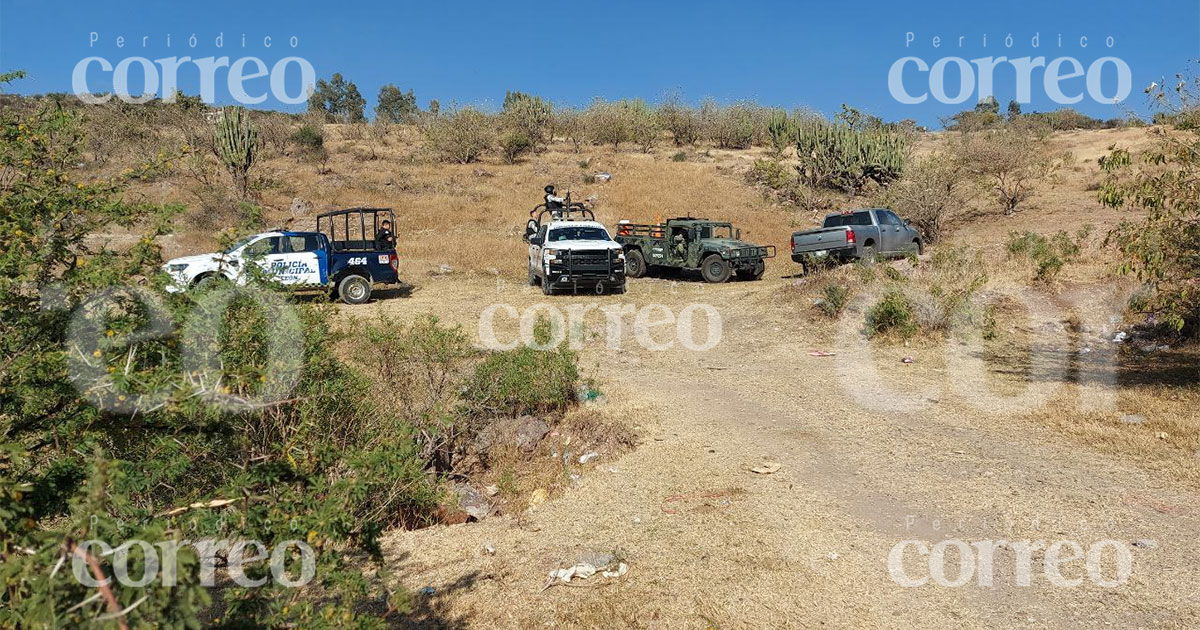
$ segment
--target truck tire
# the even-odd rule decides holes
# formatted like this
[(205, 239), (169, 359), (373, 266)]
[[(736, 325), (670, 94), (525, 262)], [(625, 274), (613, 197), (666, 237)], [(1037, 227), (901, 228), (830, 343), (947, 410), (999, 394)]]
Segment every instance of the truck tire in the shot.
[(370, 299), (371, 293), (371, 282), (366, 278), (360, 275), (353, 274), (345, 277), (338, 283), (338, 293), (343, 302), (354, 305), (366, 303)]
[(747, 280), (760, 280), (765, 271), (765, 265), (764, 261), (760, 260), (755, 263), (754, 267), (747, 269), (738, 270), (737, 274), (740, 279)]
[(626, 252), (625, 272), (627, 277), (636, 278), (640, 278), (646, 275), (647, 267), (644, 257), (641, 251), (637, 249), (631, 249)]
[(553, 287), (548, 275), (541, 278), (541, 286), (543, 294), (549, 296), (553, 294)]
[(863, 247), (860, 259), (867, 264), (872, 264), (876, 262), (878, 258), (875, 246), (873, 245), (866, 245)]
[(207, 273), (201, 275), (193, 281), (193, 286), (202, 290), (208, 288), (217, 282), (218, 278), (217, 273)]
[(732, 271), (732, 267), (729, 262), (717, 254), (711, 254), (704, 258), (701, 264), (701, 273), (705, 281), (712, 283), (723, 283), (728, 281)]

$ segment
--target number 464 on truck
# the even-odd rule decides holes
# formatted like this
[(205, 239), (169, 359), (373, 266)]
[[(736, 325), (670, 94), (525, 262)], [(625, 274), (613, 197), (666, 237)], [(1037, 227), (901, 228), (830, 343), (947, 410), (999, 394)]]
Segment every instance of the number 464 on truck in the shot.
[(375, 286), (399, 285), (398, 258), (393, 230), (394, 214), (390, 209), (352, 208), (325, 213), (317, 216), (317, 231), (275, 231), (256, 234), (243, 238), (225, 251), (171, 259), (162, 267), (172, 279), (167, 291), (178, 292), (222, 278), (244, 286), (256, 272), (271, 281), (302, 289), (324, 289), (348, 304), (362, 304), (369, 300)]

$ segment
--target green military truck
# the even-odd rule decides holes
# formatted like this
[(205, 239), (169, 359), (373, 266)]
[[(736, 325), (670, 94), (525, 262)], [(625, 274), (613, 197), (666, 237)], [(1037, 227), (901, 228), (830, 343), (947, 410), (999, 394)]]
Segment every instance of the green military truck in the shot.
[(705, 281), (713, 283), (727, 282), (735, 272), (739, 279), (757, 280), (764, 274), (766, 258), (775, 257), (775, 247), (753, 245), (740, 240), (740, 232), (731, 223), (692, 217), (679, 217), (657, 224), (635, 224), (624, 220), (618, 223), (615, 239), (624, 248), (626, 257), (625, 266), (626, 276), (636, 278), (660, 268), (699, 270)]

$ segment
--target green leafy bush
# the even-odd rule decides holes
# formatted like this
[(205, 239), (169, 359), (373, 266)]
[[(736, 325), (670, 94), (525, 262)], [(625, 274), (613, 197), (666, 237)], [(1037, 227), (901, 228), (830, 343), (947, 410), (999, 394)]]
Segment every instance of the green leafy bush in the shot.
[(848, 286), (841, 284), (832, 283), (825, 286), (822, 291), (823, 297), (817, 302), (817, 306), (824, 315), (831, 318), (837, 318), (843, 311), (848, 301), (851, 292)]
[(917, 319), (914, 313), (915, 305), (900, 289), (892, 288), (887, 290), (881, 300), (867, 310), (866, 317), (866, 327), (869, 336), (873, 336), (891, 333), (896, 333), (906, 338), (912, 336), (917, 330)]
[(565, 411), (574, 401), (579, 379), (575, 353), (563, 347), (548, 351), (522, 346), (515, 349), (492, 354), (477, 365), (472, 376), (468, 379), (464, 391), (464, 400), (473, 414), (488, 416), (514, 416), (526, 414), (541, 414)]
[(513, 164), (522, 156), (532, 151), (534, 144), (527, 135), (520, 131), (514, 131), (506, 134), (501, 138), (500, 143), (501, 150), (504, 161), (509, 164)]
[(492, 147), (496, 132), (495, 124), (489, 116), (475, 109), (467, 107), (450, 114), (436, 117), (426, 122), (423, 129), (433, 151), (442, 161), (464, 164), (476, 161)]
[[(1035, 279), (1046, 282), (1053, 280), (1066, 265), (1077, 258), (1081, 250), (1080, 242), (1074, 241), (1066, 231), (1060, 231), (1048, 238), (1041, 234), (1030, 232), (1018, 233), (1010, 232), (1006, 248), (1010, 257), (1027, 259), (1035, 265)], [(1085, 232), (1080, 232), (1081, 238)]]

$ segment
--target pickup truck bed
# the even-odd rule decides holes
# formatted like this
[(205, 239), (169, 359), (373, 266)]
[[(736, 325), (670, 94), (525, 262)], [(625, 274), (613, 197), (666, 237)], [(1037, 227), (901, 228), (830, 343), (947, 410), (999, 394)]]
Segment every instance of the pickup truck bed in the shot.
[(794, 232), (791, 238), (792, 259), (808, 267), (811, 263), (827, 260), (842, 262), (880, 257), (902, 257), (910, 253), (920, 253), (923, 248), (920, 233), (890, 210), (871, 208), (854, 210), (826, 215), (821, 228)]

